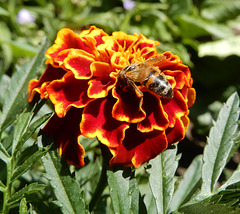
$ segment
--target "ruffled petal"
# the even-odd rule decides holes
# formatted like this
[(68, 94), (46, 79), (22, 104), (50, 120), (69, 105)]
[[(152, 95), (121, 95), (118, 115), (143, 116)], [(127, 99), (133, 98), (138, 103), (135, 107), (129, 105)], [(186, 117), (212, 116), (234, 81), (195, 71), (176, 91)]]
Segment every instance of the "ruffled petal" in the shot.
[(158, 97), (146, 92), (143, 97), (143, 108), (146, 113), (146, 118), (142, 121), (138, 123), (137, 129), (142, 132), (149, 132), (154, 130), (161, 130), (161, 131), (165, 130), (168, 126), (168, 118), (163, 108), (159, 97)]
[(120, 165), (129, 166), (133, 165), (137, 168), (138, 167), (144, 163), (155, 157), (167, 148), (167, 140), (165, 135), (164, 132), (156, 130), (148, 133), (144, 133), (137, 131), (136, 127), (135, 125), (131, 125), (129, 129), (126, 130), (126, 133), (125, 138), (123, 142), (119, 147), (115, 148), (109, 148), (113, 155), (113, 158), (111, 159), (110, 164), (111, 166), (116, 165)]
[(65, 116), (67, 111), (73, 106), (78, 107), (76, 108), (81, 108), (85, 106), (91, 101), (94, 99), (89, 98), (87, 94), (88, 85), (88, 81), (75, 79), (73, 74), (72, 73), (68, 73), (60, 80), (56, 80), (51, 82), (47, 88), (47, 90), (50, 99), (55, 106), (55, 110), (56, 114), (60, 117), (64, 117)]
[(115, 99), (110, 96), (106, 98), (98, 99), (88, 104), (84, 109), (83, 114), (82, 121), (80, 126), (82, 134), (86, 137), (91, 138), (97, 137), (101, 143), (102, 143), (109, 147), (115, 147), (119, 146), (124, 138), (124, 133), (126, 129), (127, 129), (129, 125), (125, 122), (118, 121), (113, 118), (111, 112), (113, 106), (115, 102)]
[(64, 61), (64, 64), (65, 68), (73, 72), (74, 75), (76, 79), (89, 79), (92, 77), (92, 73), (90, 67), (93, 62), (94, 62), (94, 59), (88, 56), (83, 55), (79, 54), (75, 54), (77, 55), (71, 55), (67, 57)]
[(112, 90), (113, 97), (117, 99), (117, 101), (114, 105), (112, 110), (112, 114), (115, 119), (120, 121), (124, 121), (130, 123), (134, 123), (142, 121), (146, 116), (146, 114), (142, 108), (142, 99), (141, 97), (137, 97), (135, 92), (132, 90), (124, 91), (122, 90), (121, 92), (114, 89)]
[(56, 68), (50, 65), (49, 64), (39, 80), (34, 79), (29, 82), (28, 89), (28, 94), (29, 92), (28, 98), (28, 102), (31, 102), (33, 99), (35, 94), (38, 93), (40, 94), (41, 99), (46, 98), (44, 99), (48, 99), (48, 95), (46, 89), (46, 88), (50, 82), (57, 79), (61, 79), (66, 72), (62, 69), (60, 68)]
[(78, 139), (81, 135), (79, 125), (81, 120), (82, 110), (80, 109), (72, 108), (64, 118), (59, 118), (55, 113), (52, 117), (48, 122), (46, 126), (43, 129), (44, 133), (54, 138), (54, 141), (57, 145), (59, 149), (59, 153), (60, 155), (65, 157), (68, 163), (74, 165), (78, 167), (84, 166), (84, 156), (85, 152), (84, 149), (78, 141)]
[(173, 144), (180, 141), (184, 138), (187, 127), (188, 127), (189, 121), (188, 117), (184, 116), (180, 119), (177, 119), (174, 127), (166, 129), (165, 134), (166, 132), (167, 139), (169, 143), (169, 145)]
[(162, 105), (164, 110), (168, 116), (169, 123), (169, 127), (173, 127), (175, 124), (176, 119), (179, 118), (187, 113), (188, 107), (186, 102), (182, 95), (178, 90), (174, 90), (174, 98), (172, 99), (168, 99), (164, 98), (160, 99), (162, 100)]
[(97, 27), (93, 26), (91, 26), (90, 29), (82, 31), (80, 34), (81, 37), (89, 38), (93, 38), (96, 42), (96, 46), (97, 46), (103, 43), (102, 37), (104, 36), (108, 36), (109, 35), (102, 30), (103, 29), (98, 29)]
[(64, 28), (59, 31), (57, 35), (57, 39), (55, 40), (55, 44), (47, 50), (46, 55), (48, 59), (47, 63), (59, 65), (55, 62), (55, 58), (61, 51), (65, 51), (68, 49), (78, 49), (83, 50), (91, 54), (94, 54), (90, 47), (85, 44), (83, 39), (77, 34), (76, 34), (71, 30), (67, 28)]

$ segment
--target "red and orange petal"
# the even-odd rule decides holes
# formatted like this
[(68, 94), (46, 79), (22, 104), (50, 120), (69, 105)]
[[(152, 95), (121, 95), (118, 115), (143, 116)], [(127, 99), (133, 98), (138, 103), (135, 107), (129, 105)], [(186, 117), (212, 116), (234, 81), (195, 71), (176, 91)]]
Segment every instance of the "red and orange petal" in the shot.
[(92, 38), (94, 38), (96, 42), (96, 45), (94, 46), (97, 46), (103, 43), (102, 37), (104, 36), (108, 36), (109, 35), (102, 30), (103, 29), (98, 29), (97, 27), (93, 26), (91, 26), (89, 30), (85, 30), (80, 33), (81, 38), (82, 37), (89, 38), (87, 37)]
[(144, 163), (155, 157), (167, 148), (168, 144), (167, 139), (164, 132), (162, 131), (155, 130), (151, 132), (145, 133), (143, 133), (137, 130), (136, 125), (137, 124), (131, 124), (130, 128), (126, 130), (125, 134), (125, 138), (123, 142), (119, 147), (115, 148), (110, 148), (111, 153), (113, 154), (113, 158), (109, 161), (111, 166), (118, 165), (130, 166), (133, 165), (137, 168)]
[(92, 77), (92, 73), (90, 67), (90, 66), (94, 61), (94, 59), (90, 57), (83, 55), (78, 54), (74, 55), (71, 55), (64, 59), (64, 65), (66, 69), (71, 71), (76, 79), (89, 79)]
[(142, 121), (146, 116), (146, 114), (142, 108), (142, 106), (141, 97), (137, 97), (135, 91), (131, 90), (126, 91), (113, 89), (112, 92), (112, 96), (117, 99), (117, 100), (112, 109), (112, 115), (116, 120), (120, 121), (124, 121), (130, 123), (136, 123)]
[(168, 127), (168, 117), (166, 113), (165, 113), (160, 100), (159, 97), (147, 92), (145, 92), (143, 98), (143, 105), (142, 107), (145, 113), (146, 113), (146, 117), (145, 119), (138, 123), (137, 128), (139, 131), (144, 132), (149, 132), (154, 130), (158, 130), (163, 131)]
[(78, 167), (84, 166), (84, 157), (85, 153), (84, 149), (78, 141), (78, 139), (81, 135), (80, 131), (79, 126), (81, 119), (82, 113), (82, 109), (80, 109), (72, 108), (64, 118), (59, 118), (55, 113), (52, 117), (48, 122), (46, 126), (43, 128), (43, 132), (48, 135), (53, 137), (54, 138), (54, 142), (58, 145), (59, 150), (59, 154), (65, 157), (68, 163), (74, 165)]
[(138, 41), (137, 42), (134, 46), (134, 50), (137, 51), (139, 49), (141, 50), (147, 47), (155, 47), (161, 44), (157, 41), (152, 40), (148, 39), (140, 33), (138, 34), (135, 33), (134, 36), (138, 37)]
[(42, 75), (39, 80), (34, 79), (29, 82), (28, 89), (28, 94), (29, 92), (28, 98), (28, 102), (31, 102), (33, 99), (35, 94), (38, 93), (39, 93), (41, 98), (46, 98), (47, 100), (48, 96), (47, 93), (46, 88), (50, 82), (57, 79), (61, 79), (66, 72), (62, 69), (60, 68), (56, 68), (51, 65), (48, 65), (45, 71)]
[(189, 122), (189, 121), (188, 117), (184, 115), (183, 117), (176, 119), (176, 122), (174, 127), (166, 129), (165, 133), (167, 137), (167, 142), (168, 140), (169, 145), (176, 143), (184, 139), (185, 133), (187, 129)]
[(129, 49), (131, 50), (134, 44), (137, 42), (138, 39), (139, 38), (133, 35), (129, 35), (123, 32), (119, 31), (118, 32), (114, 32), (113, 31), (112, 36), (122, 48), (125, 51)]
[(94, 54), (94, 50), (93, 50), (87, 45), (85, 43), (84, 39), (79, 36), (79, 35), (75, 33), (71, 30), (67, 28), (64, 28), (59, 31), (57, 35), (57, 39), (55, 40), (55, 44), (48, 49), (46, 53), (46, 55), (48, 59), (48, 63), (52, 64), (56, 63), (54, 58), (58, 58), (58, 54), (62, 51), (66, 51), (68, 49), (77, 49), (82, 50), (88, 52), (86, 53)]
[(122, 142), (125, 136), (125, 131), (129, 126), (126, 122), (122, 122), (114, 119), (111, 114), (112, 108), (116, 100), (110, 96), (106, 97), (108, 98), (97, 99), (93, 101), (86, 106), (83, 111), (82, 121), (80, 127), (82, 133), (84, 137), (92, 138), (97, 137), (101, 143), (109, 147), (115, 147), (119, 146)]
[(168, 115), (169, 127), (173, 127), (175, 124), (176, 119), (181, 117), (187, 113), (188, 109), (187, 103), (182, 95), (178, 90), (174, 90), (174, 97), (173, 99), (169, 99), (163, 98), (161, 99), (163, 108), (166, 114)]
[(88, 86), (88, 81), (86, 80), (81, 80), (75, 79), (73, 74), (69, 72), (69, 73), (65, 74), (63, 78), (60, 80), (56, 80), (51, 82), (47, 88), (47, 91), (49, 95), (49, 99), (51, 100), (55, 107), (55, 111), (57, 115), (61, 118), (65, 116), (68, 110), (73, 106), (78, 108), (82, 108), (88, 104), (89, 102), (93, 100), (94, 99), (89, 98), (87, 94)]

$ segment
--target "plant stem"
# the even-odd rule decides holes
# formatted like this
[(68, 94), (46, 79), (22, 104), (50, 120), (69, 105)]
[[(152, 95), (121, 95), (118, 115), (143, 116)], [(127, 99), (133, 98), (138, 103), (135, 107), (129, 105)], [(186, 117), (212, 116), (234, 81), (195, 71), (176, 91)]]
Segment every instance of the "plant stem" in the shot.
[(12, 164), (12, 160), (10, 160), (7, 164), (7, 177), (6, 186), (7, 188), (5, 192), (4, 191), (3, 200), (3, 206), (2, 213), (4, 214), (8, 214), (8, 208), (7, 203), (9, 199), (11, 196), (11, 180), (13, 169)]

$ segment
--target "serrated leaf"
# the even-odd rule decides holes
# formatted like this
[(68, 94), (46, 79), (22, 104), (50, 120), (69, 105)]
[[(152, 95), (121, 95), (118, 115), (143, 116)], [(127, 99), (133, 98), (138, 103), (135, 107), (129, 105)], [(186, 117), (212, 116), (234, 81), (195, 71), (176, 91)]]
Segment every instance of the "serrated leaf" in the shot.
[[(75, 177), (70, 173), (69, 168), (66, 162), (62, 159), (60, 157), (57, 151), (58, 150), (50, 150), (43, 158), (42, 156), (42, 161), (51, 185), (56, 196), (56, 197), (61, 205), (61, 209), (64, 214), (84, 213), (88, 213), (85, 209), (85, 205), (84, 201), (81, 196), (79, 184), (76, 181)], [(42, 143), (39, 138), (38, 141), (38, 145), (41, 149)], [(45, 135), (43, 141), (49, 143)]]
[(225, 190), (227, 188), (231, 185), (236, 184), (234, 183), (239, 183), (240, 181), (240, 163), (237, 168), (233, 173), (231, 177), (217, 190), (220, 191)]
[(44, 189), (47, 186), (44, 184), (32, 183), (28, 185), (27, 185), (17, 192), (11, 196), (11, 197), (8, 201), (7, 203), (9, 207), (10, 207), (17, 203), (24, 197), (27, 195), (37, 192)]
[(30, 169), (31, 166), (43, 156), (47, 153), (51, 146), (49, 144), (49, 146), (42, 148), (41, 148), (33, 154), (26, 159), (21, 165), (16, 167), (14, 171), (13, 175), (11, 179), (11, 183), (12, 182), (18, 178), (29, 169)]
[(5, 163), (9, 163), (9, 162), (11, 158), (11, 157), (6, 150), (2, 144), (1, 142), (0, 145), (0, 159), (2, 159)]
[(36, 75), (39, 71), (45, 59), (44, 56), (48, 45), (46, 41), (42, 44), (42, 45), (40, 50), (37, 56), (36, 56), (29, 62), (22, 65), (20, 69), (13, 74), (11, 81), (9, 85), (8, 90), (5, 97), (5, 100), (0, 119), (0, 130), (5, 128), (12, 123), (12, 122), (15, 118), (17, 114), (21, 113), (26, 106), (27, 104), (27, 97), (28, 93), (27, 92), (28, 82), (36, 76)]
[(235, 207), (232, 207), (228, 204), (220, 204), (208, 203), (201, 201), (199, 203), (191, 204), (193, 205), (186, 206), (180, 209), (183, 213), (192, 214), (211, 214), (215, 213), (220, 214), (239, 214), (240, 210), (238, 208), (236, 211)]
[(173, 196), (171, 203), (170, 210), (172, 210), (173, 211), (178, 209), (182, 204), (187, 202), (193, 195), (200, 186), (201, 182), (201, 178), (202, 160), (202, 155), (198, 155), (200, 156), (195, 157), (191, 164), (190, 165), (187, 170), (184, 174), (183, 178)]
[(21, 202), (20, 200), (19, 209), (19, 214), (27, 214), (28, 212), (27, 207), (27, 203), (26, 198), (22, 198)]
[[(21, 133), (20, 137), (17, 142), (15, 148), (12, 153), (15, 154), (15, 152), (19, 151), (19, 150), (24, 143), (30, 138), (37, 128), (43, 124), (51, 115), (53, 113), (49, 113), (49, 114), (44, 115), (33, 123), (25, 127), (28, 128), (23, 132)], [(31, 119), (30, 117), (29, 119)]]
[(210, 131), (209, 138), (207, 139), (207, 143), (204, 149), (203, 159), (202, 176), (203, 183), (202, 186), (200, 196), (206, 196), (211, 195), (214, 191), (215, 185), (222, 171), (225, 166), (232, 148), (234, 144), (234, 138), (237, 128), (237, 123), (239, 116), (238, 107), (239, 109), (239, 98), (237, 94), (238, 93), (234, 93), (227, 101), (223, 106), (220, 111), (218, 118), (216, 122)]
[(135, 178), (131, 178), (132, 173), (130, 168), (120, 168), (116, 171), (112, 168), (110, 167), (107, 171), (107, 179), (110, 191), (110, 195), (113, 207), (114, 213), (125, 214), (131, 213), (132, 212), (138, 210), (139, 204), (138, 206), (139, 199), (138, 201), (139, 193), (139, 192)]
[(179, 156), (176, 156), (177, 148), (176, 146), (174, 149), (170, 149), (166, 150), (159, 155), (154, 159), (149, 162), (152, 166), (151, 168), (147, 169), (147, 171), (150, 175), (149, 178), (149, 182), (157, 207), (157, 212), (160, 213), (167, 213), (173, 193), (174, 189), (174, 175), (176, 171), (178, 164)]
[(24, 133), (27, 127), (28, 123), (30, 123), (31, 119), (32, 119), (33, 113), (29, 112), (25, 113), (22, 113), (17, 119), (17, 123), (14, 129), (14, 135), (12, 145), (12, 154), (15, 153), (15, 148), (16, 150), (17, 145), (21, 138), (23, 133)]

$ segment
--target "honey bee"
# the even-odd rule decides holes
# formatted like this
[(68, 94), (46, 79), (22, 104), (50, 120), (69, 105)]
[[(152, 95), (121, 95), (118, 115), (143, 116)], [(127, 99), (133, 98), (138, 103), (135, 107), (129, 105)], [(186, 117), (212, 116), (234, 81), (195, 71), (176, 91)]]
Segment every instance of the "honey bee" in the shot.
[(143, 94), (138, 87), (138, 85), (142, 85), (158, 95), (169, 99), (173, 98), (174, 94), (171, 84), (168, 81), (165, 76), (158, 68), (154, 66), (165, 58), (164, 56), (158, 56), (145, 60), (144, 62), (131, 64), (123, 68), (120, 72), (118, 78), (120, 82), (120, 84), (124, 82), (129, 86), (133, 88), (136, 92), (138, 94), (143, 98)]

